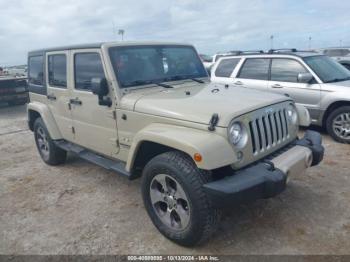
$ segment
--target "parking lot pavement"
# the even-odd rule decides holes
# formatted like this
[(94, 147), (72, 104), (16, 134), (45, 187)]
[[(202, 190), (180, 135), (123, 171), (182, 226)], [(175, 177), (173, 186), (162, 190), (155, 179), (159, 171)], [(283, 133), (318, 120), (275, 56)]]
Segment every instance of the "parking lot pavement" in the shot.
[(337, 144), (324, 134), (324, 143), (326, 150), (324, 162), (303, 175), (299, 175), (290, 181), (288, 189), (278, 197), (228, 209), (223, 212), (223, 218), (219, 230), (213, 238), (203, 246), (191, 249), (178, 246), (167, 240), (156, 230), (144, 210), (140, 193), (140, 181), (129, 181), (123, 177), (83, 161), (71, 155), (66, 164), (58, 167), (47, 166), (41, 160), (36, 150), (32, 133), (27, 129), (25, 107), (0, 107), (0, 254), (190, 254), (350, 254), (350, 154), (349, 145)]

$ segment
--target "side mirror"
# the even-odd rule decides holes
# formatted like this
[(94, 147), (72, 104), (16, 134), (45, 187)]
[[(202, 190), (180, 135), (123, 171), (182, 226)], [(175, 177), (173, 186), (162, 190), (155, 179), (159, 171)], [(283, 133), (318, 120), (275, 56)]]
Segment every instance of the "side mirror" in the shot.
[(107, 80), (104, 78), (92, 78), (91, 83), (91, 89), (93, 93), (94, 94), (100, 96), (104, 96), (108, 94), (108, 87)]
[(303, 83), (310, 83), (313, 79), (314, 78), (312, 74), (310, 73), (299, 73), (297, 77), (298, 81), (298, 82)]
[(91, 83), (91, 90), (93, 93), (94, 94), (98, 96), (99, 101), (99, 105), (105, 106), (109, 106), (108, 107), (112, 105), (112, 102), (110, 98), (108, 97), (104, 97), (109, 93), (107, 81), (105, 78), (92, 78)]

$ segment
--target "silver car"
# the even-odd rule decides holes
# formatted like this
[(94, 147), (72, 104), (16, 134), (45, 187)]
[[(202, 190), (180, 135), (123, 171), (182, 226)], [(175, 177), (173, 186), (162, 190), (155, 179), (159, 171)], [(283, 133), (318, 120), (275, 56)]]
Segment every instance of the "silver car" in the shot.
[(350, 70), (350, 47), (340, 47), (338, 48), (330, 48), (320, 49), (319, 52), (332, 58), (341, 64), (349, 70)]
[(312, 52), (298, 51), (293, 49), (289, 50), (271, 50), (267, 53), (245, 54), (221, 58), (213, 65), (211, 79), (214, 82), (228, 84), (229, 88), (238, 86), (248, 88), (252, 88), (286, 95), (292, 97), (297, 103), (306, 107), (309, 111), (313, 124), (325, 127), (330, 135), (338, 142), (346, 143), (350, 143), (350, 71), (329, 57)]

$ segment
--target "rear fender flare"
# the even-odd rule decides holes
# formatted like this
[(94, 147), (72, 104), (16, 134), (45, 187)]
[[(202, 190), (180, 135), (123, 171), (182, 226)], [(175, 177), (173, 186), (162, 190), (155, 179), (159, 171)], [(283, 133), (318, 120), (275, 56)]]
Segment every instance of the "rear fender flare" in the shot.
[(30, 111), (34, 111), (40, 114), (41, 119), (42, 118), (49, 133), (51, 138), (54, 140), (61, 139), (63, 138), (54, 118), (48, 106), (42, 103), (34, 102), (32, 102), (27, 105), (28, 119), (28, 121), (30, 121), (29, 117), (29, 113)]

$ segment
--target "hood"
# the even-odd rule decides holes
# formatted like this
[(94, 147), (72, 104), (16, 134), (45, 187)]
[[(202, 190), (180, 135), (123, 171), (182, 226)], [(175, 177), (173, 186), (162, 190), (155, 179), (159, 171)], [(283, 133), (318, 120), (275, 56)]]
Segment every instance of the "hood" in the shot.
[(331, 83), (326, 83), (323, 85), (338, 87), (344, 87), (348, 88), (349, 91), (350, 84), (350, 80), (346, 80), (348, 81), (343, 81)]
[(217, 125), (221, 127), (227, 127), (232, 119), (248, 112), (277, 103), (289, 100), (287, 97), (276, 94), (238, 87), (226, 87), (221, 84), (210, 83), (202, 84), (189, 82), (192, 84), (187, 83), (178, 85), (171, 89), (167, 89), (160, 87), (136, 90), (124, 96), (121, 103), (121, 108), (147, 114), (204, 124), (208, 124), (213, 114), (216, 113), (219, 115), (219, 121)]
[(327, 91), (332, 93), (339, 98), (348, 99), (350, 99), (350, 80), (345, 81), (330, 83), (326, 83), (322, 84), (322, 87), (321, 87), (323, 91)]

